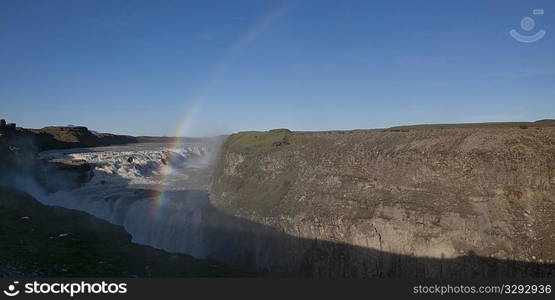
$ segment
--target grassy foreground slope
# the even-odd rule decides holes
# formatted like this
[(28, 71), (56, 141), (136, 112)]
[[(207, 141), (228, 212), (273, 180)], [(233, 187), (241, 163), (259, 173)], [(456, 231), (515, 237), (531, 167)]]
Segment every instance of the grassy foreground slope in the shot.
[(191, 256), (182, 254), (172, 254), (147, 246), (132, 243), (130, 235), (122, 228), (84, 213), (59, 207), (44, 206), (28, 195), (15, 190), (0, 187), (0, 277), (172, 277), (240, 277), (250, 275), (235, 268), (210, 260), (196, 259)]

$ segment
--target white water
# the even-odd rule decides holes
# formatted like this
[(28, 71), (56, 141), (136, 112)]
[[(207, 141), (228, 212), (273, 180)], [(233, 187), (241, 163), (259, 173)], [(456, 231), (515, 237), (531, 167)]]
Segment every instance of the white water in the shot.
[[(175, 150), (171, 144), (132, 144), (128, 145), (94, 148), (47, 151), (40, 154), (43, 159), (63, 158), (84, 160), (93, 166), (94, 175), (90, 181), (77, 189), (57, 192), (52, 194), (33, 193), (37, 199), (47, 205), (54, 205), (86, 212), (115, 224), (122, 225), (133, 237), (134, 242), (149, 245), (172, 252), (187, 253), (197, 257), (208, 257), (216, 251), (214, 243), (206, 240), (202, 223), (212, 211), (206, 190), (213, 160), (216, 150), (214, 145), (186, 145)], [(166, 176), (162, 169), (169, 169)], [(164, 191), (162, 199), (159, 191)]]
[[(163, 184), (165, 188), (176, 189), (184, 188), (179, 185), (191, 177), (188, 171), (195, 170), (207, 170), (212, 157), (210, 149), (207, 145), (186, 145), (177, 149), (171, 144), (132, 144), (130, 145), (90, 148), (84, 149), (55, 150), (43, 152), (38, 155), (43, 159), (52, 159), (59, 158), (81, 160), (85, 160), (94, 167), (94, 176), (91, 184), (99, 183), (103, 181), (111, 184), (125, 182), (130, 186), (152, 187)], [(161, 171), (170, 167), (170, 175), (165, 177)]]

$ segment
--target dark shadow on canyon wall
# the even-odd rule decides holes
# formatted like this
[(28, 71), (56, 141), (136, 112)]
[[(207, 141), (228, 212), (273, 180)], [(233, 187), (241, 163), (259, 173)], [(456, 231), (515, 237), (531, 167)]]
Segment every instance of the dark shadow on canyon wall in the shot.
[(471, 278), (488, 277), (509, 278), (532, 277), (555, 277), (555, 264), (515, 261), (481, 257), (471, 254), (451, 259), (413, 257), (335, 242), (295, 237), (270, 227), (225, 214), (211, 205), (207, 192), (195, 190), (165, 192), (163, 203), (159, 204), (154, 200), (142, 197), (151, 194), (153, 191), (134, 189), (133, 192), (140, 200), (127, 199), (126, 203), (114, 202), (117, 197), (103, 199), (112, 212), (111, 222), (124, 226), (133, 236), (133, 241), (173, 252), (180, 252), (190, 254), (199, 258), (210, 258), (237, 266), (247, 271), (268, 272), (276, 276), (293, 277), (352, 278), (384, 277), (388, 278), (412, 278), (416, 277), (437, 278)]
[(472, 254), (452, 259), (428, 258), (416, 257), (391, 253), (340, 243), (294, 237), (267, 226), (224, 214), (210, 204), (207, 193), (202, 191), (185, 191), (183, 192), (172, 192), (172, 197), (200, 201), (203, 219), (199, 233), (204, 237), (205, 249), (211, 250), (207, 257), (237, 265), (252, 271), (262, 271), (289, 276), (312, 277), (391, 277), (395, 278), (406, 277), (430, 277), (443, 278), (464, 277), (468, 278), (483, 277), (555, 277), (555, 264), (545, 264), (480, 257)]

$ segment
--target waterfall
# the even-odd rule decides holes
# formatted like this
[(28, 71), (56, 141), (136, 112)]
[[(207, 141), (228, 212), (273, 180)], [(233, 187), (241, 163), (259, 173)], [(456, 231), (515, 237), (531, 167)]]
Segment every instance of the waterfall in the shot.
[(134, 242), (151, 246), (173, 252), (187, 253), (197, 257), (208, 257), (212, 251), (205, 248), (209, 242), (203, 242), (203, 221), (211, 208), (206, 190), (213, 156), (213, 149), (208, 145), (189, 145), (176, 149), (170, 144), (143, 145), (138, 144), (121, 146), (41, 152), (40, 157), (44, 159), (64, 158), (87, 161), (93, 168), (93, 175), (91, 180), (77, 189), (66, 191), (60, 191), (47, 195), (39, 195), (38, 200), (48, 205), (54, 205), (85, 212), (123, 227), (132, 235)]

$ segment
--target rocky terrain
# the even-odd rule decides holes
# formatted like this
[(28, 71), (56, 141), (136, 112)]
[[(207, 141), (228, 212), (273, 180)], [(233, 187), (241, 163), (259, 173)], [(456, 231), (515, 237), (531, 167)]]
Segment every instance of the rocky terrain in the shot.
[(8, 143), (25, 147), (26, 149), (36, 151), (42, 151), (50, 149), (77, 148), (78, 147), (94, 147), (118, 144), (134, 143), (138, 141), (135, 137), (123, 135), (118, 135), (106, 133), (95, 133), (90, 131), (87, 127), (79, 126), (51, 126), (40, 129), (28, 129), (17, 127), (15, 123), (6, 124), (6, 120), (0, 120), (0, 140), (4, 143)]
[(555, 120), (544, 120), (539, 122), (409, 126), (380, 130), (338, 131), (334, 132), (294, 132), (284, 129), (265, 132), (244, 132), (231, 135), (224, 144), (210, 189), (210, 200), (216, 208), (226, 213), (273, 229), (279, 237), (266, 239), (271, 245), (254, 247), (253, 255), (267, 268), (305, 276), (330, 277), (532, 277), (555, 276)]
[(94, 133), (83, 127), (46, 127), (40, 130), (25, 129), (17, 127), (2, 120), (0, 124), (0, 277), (216, 277), (225, 276), (240, 277), (253, 275), (230, 266), (211, 260), (197, 259), (185, 254), (173, 254), (147, 246), (132, 243), (132, 237), (120, 226), (114, 225), (85, 213), (59, 207), (45, 206), (29, 195), (13, 187), (23, 186), (29, 189), (38, 188), (41, 193), (49, 193), (73, 190), (90, 181), (94, 175), (92, 166), (84, 160), (51, 158), (40, 159), (37, 152), (50, 149), (103, 146), (114, 144), (133, 143), (139, 140), (133, 137)]

